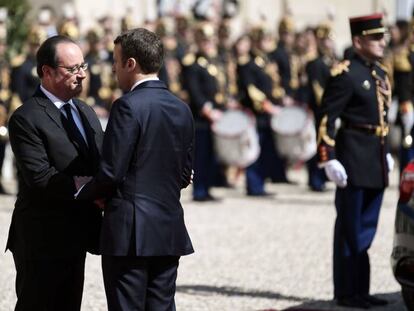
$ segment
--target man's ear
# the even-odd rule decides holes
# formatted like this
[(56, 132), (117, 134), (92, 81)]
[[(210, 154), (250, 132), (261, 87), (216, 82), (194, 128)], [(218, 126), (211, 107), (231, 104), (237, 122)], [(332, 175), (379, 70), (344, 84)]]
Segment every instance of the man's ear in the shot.
[(355, 48), (358, 50), (361, 48), (361, 40), (362, 40), (360, 36), (354, 36), (353, 38), (352, 36), (352, 41)]
[(43, 74), (43, 76), (50, 76), (51, 74), (52, 68), (50, 66), (44, 65), (41, 68), (41, 70)]
[(135, 71), (137, 66), (138, 66), (138, 64), (134, 58), (128, 58), (127, 63), (127, 67), (129, 72), (134, 71)]

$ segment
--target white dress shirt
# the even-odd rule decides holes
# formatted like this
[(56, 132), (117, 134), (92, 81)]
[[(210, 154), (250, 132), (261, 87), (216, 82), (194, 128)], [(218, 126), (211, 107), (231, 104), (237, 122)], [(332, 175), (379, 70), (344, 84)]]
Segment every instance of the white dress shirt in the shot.
[(138, 81), (132, 86), (130, 90), (132, 91), (132, 90), (140, 84), (148, 81), (157, 81), (160, 79), (156, 76), (152, 76), (154, 77), (149, 77)]

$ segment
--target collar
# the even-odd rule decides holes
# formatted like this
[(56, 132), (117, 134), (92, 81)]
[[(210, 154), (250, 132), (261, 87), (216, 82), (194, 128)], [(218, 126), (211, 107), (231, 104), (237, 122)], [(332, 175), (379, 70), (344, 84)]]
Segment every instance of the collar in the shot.
[(71, 99), (67, 102), (64, 101), (60, 99), (43, 87), (43, 85), (39, 85), (41, 90), (47, 97), (59, 110), (67, 103), (69, 103), (75, 110), (76, 112), (76, 107)]
[(157, 81), (160, 79), (156, 76), (152, 76), (154, 77), (145, 78), (141, 80), (139, 80), (132, 86), (130, 90), (132, 91), (134, 89), (140, 84), (148, 81)]

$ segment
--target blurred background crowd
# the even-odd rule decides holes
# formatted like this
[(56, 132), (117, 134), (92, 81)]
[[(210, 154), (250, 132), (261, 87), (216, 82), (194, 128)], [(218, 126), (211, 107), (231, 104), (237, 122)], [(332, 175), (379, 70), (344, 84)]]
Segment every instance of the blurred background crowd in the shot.
[[(394, 129), (390, 136), (395, 158), (401, 157), (401, 149), (411, 149), (412, 143), (405, 141), (407, 132), (400, 112), (412, 109), (414, 50), (414, 22), (411, 18), (413, 1), (365, 1), (361, 3), (350, 1), (344, 8), (340, 1), (318, 1), (306, 4), (302, 1), (199, 0), (195, 1), (139, 1), (135, 3), (120, 1), (81, 1), (44, 3), (40, 1), (14, 0), (1, 0), (0, 8), (0, 165), (2, 165), (7, 144), (7, 120), (14, 110), (33, 94), (39, 83), (36, 71), (35, 55), (39, 46), (46, 38), (58, 34), (69, 36), (82, 46), (89, 69), (81, 98), (93, 107), (105, 126), (113, 101), (121, 95), (112, 72), (113, 40), (120, 31), (137, 27), (145, 27), (157, 33), (164, 40), (165, 60), (159, 76), (174, 94), (190, 105), (196, 122), (195, 172), (192, 198), (197, 201), (209, 201), (217, 199), (210, 194), (210, 187), (231, 187), (243, 180), (247, 195), (268, 196), (264, 185), (268, 182), (289, 183), (286, 172), (291, 167), (307, 167), (309, 188), (313, 191), (324, 191), (326, 179), (324, 172), (317, 167), (315, 129), (312, 122), (321, 100), (327, 79), (351, 53), (348, 17), (380, 11), (384, 13), (389, 33), (387, 52), (383, 61), (394, 83), (394, 107), (389, 117)], [(247, 144), (249, 148), (233, 158), (232, 151)], [(240, 115), (226, 113), (234, 110), (243, 111)], [(255, 138), (248, 135), (253, 127)], [(236, 143), (231, 140), (232, 136), (238, 136)], [(0, 193), (6, 193), (1, 186)]]

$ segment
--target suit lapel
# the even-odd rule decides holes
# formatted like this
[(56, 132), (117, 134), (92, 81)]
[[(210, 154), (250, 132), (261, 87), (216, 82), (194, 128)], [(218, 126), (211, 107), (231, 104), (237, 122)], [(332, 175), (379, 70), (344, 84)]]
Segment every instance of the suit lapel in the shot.
[[(82, 153), (86, 157), (88, 158), (89, 152), (80, 146), (78, 142), (74, 139), (65, 123), (67, 121), (62, 113), (47, 97), (41, 90), (39, 86), (34, 96), (38, 104), (44, 107), (46, 113), (53, 121), (68, 137), (75, 146), (77, 150)], [(93, 153), (95, 158), (95, 153), (99, 151), (96, 149), (95, 134), (95, 129), (91, 125), (90, 118), (85, 110), (87, 110), (75, 100), (73, 100), (81, 116), (82, 122), (87, 138), (89, 146), (93, 146)]]
[(35, 96), (36, 100), (39, 105), (44, 107), (46, 113), (54, 122), (57, 126), (63, 130), (63, 125), (61, 119), (62, 114), (60, 110), (39, 90), (39, 92), (44, 96), (37, 96), (38, 92), (36, 92)]

